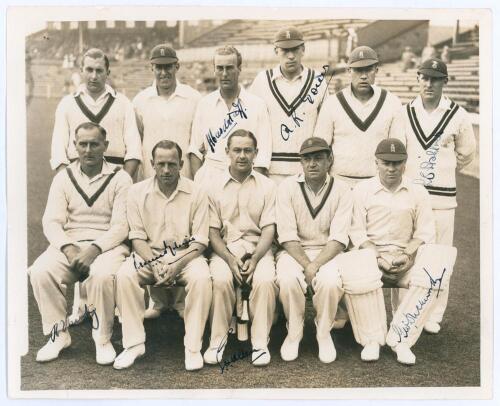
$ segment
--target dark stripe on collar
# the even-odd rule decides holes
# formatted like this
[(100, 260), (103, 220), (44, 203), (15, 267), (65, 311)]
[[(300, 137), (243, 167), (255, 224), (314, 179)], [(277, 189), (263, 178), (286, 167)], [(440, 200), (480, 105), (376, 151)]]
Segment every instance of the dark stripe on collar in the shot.
[(104, 191), (112, 179), (121, 168), (116, 167), (113, 173), (111, 173), (98, 190), (89, 198), (77, 182), (71, 169), (71, 168), (67, 167), (66, 170), (69, 177), (75, 188), (84, 200), (88, 206), (88, 207), (92, 207), (95, 202)]
[(272, 94), (280, 106), (287, 115), (287, 116), (291, 116), (295, 110), (299, 107), (306, 95), (309, 91), (312, 85), (314, 77), (314, 73), (312, 69), (306, 68), (308, 70), (306, 80), (302, 88), (299, 93), (293, 101), (289, 104), (279, 90), (276, 84), (276, 82), (272, 79), (273, 73), (272, 69), (266, 71), (267, 80)]
[(424, 150), (427, 150), (443, 133), (449, 123), (460, 107), (456, 103), (452, 102), (449, 109), (444, 113), (441, 119), (429, 136), (426, 136), (421, 127), (416, 114), (415, 108), (407, 104), (407, 111), (412, 129), (418, 141)]
[(114, 98), (110, 93), (106, 102), (102, 108), (97, 115), (94, 115), (83, 102), (80, 95), (79, 93), (74, 99), (82, 112), (91, 122), (99, 124), (101, 121), (109, 111), (115, 100), (115, 96)]
[(303, 182), (299, 182), (299, 185), (301, 189), (302, 194), (304, 198), (309, 211), (313, 219), (315, 219), (321, 210), (324, 206), (333, 188), (334, 181), (334, 177), (330, 177), (330, 181), (326, 191), (319, 205), (315, 208), (313, 208), (305, 189), (305, 181)]
[[(110, 163), (120, 165), (124, 165), (124, 158), (120, 157), (104, 156), (105, 160)], [(71, 163), (77, 160), (79, 158), (72, 158), (74, 159), (70, 159), (70, 161)]]
[(339, 91), (336, 95), (341, 105), (352, 121), (361, 131), (365, 132), (370, 126), (376, 118), (381, 109), (386, 98), (387, 92), (385, 89), (381, 89), (380, 97), (374, 109), (366, 119), (365, 121), (362, 121), (356, 114), (349, 105), (342, 91)]

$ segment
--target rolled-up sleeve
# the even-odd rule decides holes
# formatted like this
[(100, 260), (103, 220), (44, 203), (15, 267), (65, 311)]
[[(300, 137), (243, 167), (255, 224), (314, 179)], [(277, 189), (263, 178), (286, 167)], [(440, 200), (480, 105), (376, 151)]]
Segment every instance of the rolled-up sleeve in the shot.
[(271, 161), (272, 149), (272, 141), (270, 120), (268, 111), (266, 106), (263, 101), (256, 106), (257, 107), (258, 127), (257, 134), (255, 134), (258, 141), (258, 153), (253, 167), (259, 167), (268, 169), (270, 165)]
[(127, 194), (126, 209), (127, 207), (127, 218), (130, 231), (129, 232), (129, 240), (138, 239), (147, 241), (148, 237), (141, 216), (140, 208), (141, 200), (141, 194), (137, 192), (138, 188), (134, 185), (135, 186), (130, 187)]
[(114, 196), (112, 213), (110, 223), (110, 228), (93, 243), (101, 249), (102, 252), (107, 251), (121, 244), (127, 237), (129, 229), (127, 218), (127, 210), (126, 206), (127, 200), (127, 194), (129, 189), (132, 184), (132, 180), (128, 174), (122, 170), (115, 175), (117, 178)]
[(201, 188), (195, 192), (193, 204), (192, 224), (191, 229), (191, 235), (195, 242), (197, 242), (207, 247), (209, 241), (208, 237), (209, 229), (209, 208), (208, 197), (205, 191)]
[(44, 234), (51, 245), (60, 250), (63, 246), (74, 243), (72, 239), (68, 237), (64, 229), (64, 225), (67, 223), (68, 217), (68, 199), (64, 189), (65, 183), (65, 179), (68, 176), (64, 170), (54, 177), (49, 192), (47, 204), (42, 220), (42, 223)]
[(435, 243), (435, 223), (430, 196), (423, 186), (415, 185), (416, 189), (415, 195), (416, 203), (416, 216), (414, 224), (413, 238), (422, 240), (425, 243)]
[(142, 152), (141, 139), (138, 128), (136, 118), (136, 114), (132, 103), (128, 99), (124, 99), (125, 107), (125, 113), (123, 133), (124, 140), (126, 152), (125, 151), (124, 161), (133, 159), (137, 160), (142, 161)]
[(260, 218), (259, 225), (260, 229), (272, 224), (276, 224), (276, 186), (273, 181), (268, 180), (270, 179), (264, 178), (268, 181), (265, 185), (266, 191), (264, 199), (264, 205), (262, 213)]
[(369, 240), (367, 233), (367, 212), (365, 204), (365, 193), (357, 185), (353, 191), (353, 205), (352, 218), (350, 230), (349, 235), (353, 245), (357, 248), (365, 242)]
[(352, 193), (347, 185), (340, 190), (338, 202), (330, 227), (330, 231), (328, 239), (330, 241), (337, 241), (347, 247), (349, 242), (349, 230), (351, 226), (353, 206), (353, 200)]
[(70, 162), (67, 155), (67, 150), (70, 138), (70, 127), (67, 119), (66, 110), (68, 100), (66, 96), (60, 102), (56, 110), (55, 116), (55, 120), (52, 137), (50, 165), (53, 170), (57, 169), (62, 164), (68, 165)]
[(294, 210), (292, 204), (292, 194), (290, 189), (291, 183), (286, 180), (279, 185), (277, 194), (276, 213), (277, 223), (278, 239), (281, 244), (291, 241), (299, 241), (297, 222)]

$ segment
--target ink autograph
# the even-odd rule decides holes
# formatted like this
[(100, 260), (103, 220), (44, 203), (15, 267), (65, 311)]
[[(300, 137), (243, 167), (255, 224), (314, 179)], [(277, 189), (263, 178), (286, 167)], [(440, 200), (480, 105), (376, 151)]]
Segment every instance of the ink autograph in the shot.
[(79, 323), (88, 317), (92, 320), (92, 328), (95, 330), (99, 328), (99, 319), (96, 313), (96, 309), (92, 305), (88, 306), (85, 304), (84, 308), (84, 312), (80, 319), (76, 322), (69, 322), (68, 318), (59, 322), (55, 323), (50, 333), (50, 339), (53, 343), (55, 341), (56, 337), (58, 337), (60, 332), (64, 332), (67, 331), (68, 327)]
[(235, 109), (228, 112), (227, 114), (227, 118), (224, 118), (224, 124), (216, 130), (215, 134), (213, 134), (211, 128), (206, 135), (206, 138), (212, 152), (215, 152), (215, 146), (219, 138), (223, 138), (229, 134), (229, 133), (237, 124), (236, 118), (240, 118), (247, 119), (248, 117), (245, 112), (247, 109), (242, 107), (241, 100), (238, 99), (236, 102), (232, 103), (232, 105)]
[[(323, 81), (329, 68), (329, 65), (323, 65), (323, 72), (316, 76), (316, 80), (306, 96), (302, 100), (302, 102), (308, 102), (313, 105), (314, 101), (314, 97), (319, 93), (318, 89)], [(295, 129), (300, 128), (301, 124), (304, 120), (297, 116), (296, 109), (292, 111), (291, 118), (293, 119), (294, 127), (292, 128), (282, 123), (280, 129), (282, 138), (286, 141), (288, 140)], [(328, 86), (333, 76), (332, 74), (327, 84), (325, 92), (328, 92)], [(301, 105), (299, 104), (297, 107)], [(305, 113), (302, 114), (305, 115)]]
[(145, 266), (153, 263), (165, 256), (170, 252), (172, 256), (175, 256), (177, 252), (177, 249), (183, 248), (188, 248), (191, 242), (195, 241), (195, 237), (188, 238), (186, 237), (180, 245), (176, 242), (172, 245), (167, 244), (166, 241), (163, 241), (164, 249), (156, 256), (149, 260), (141, 262), (137, 262), (136, 257), (133, 251), (132, 254), (135, 269), (137, 270)]
[(219, 359), (219, 355), (223, 352), (226, 345), (229, 334), (233, 333), (233, 329), (231, 327), (223, 338), (220, 343), (217, 349), (217, 357), (216, 355), (217, 362), (220, 368), (221, 374), (223, 374), (225, 370), (228, 370), (230, 366), (236, 362), (244, 359), (249, 357), (255, 352), (262, 352), (257, 355), (255, 359), (250, 361), (252, 363), (266, 353), (265, 351), (258, 349), (252, 349), (251, 351), (245, 350), (241, 350), (232, 354), (230, 357), (223, 360)]
[(433, 288), (437, 285), (437, 293), (436, 297), (438, 297), (440, 291), (443, 278), (447, 268), (444, 268), (440, 278), (434, 279), (428, 272), (424, 267), (423, 269), (427, 274), (429, 278), (430, 282), (430, 286), (427, 291), (426, 296), (420, 299), (415, 307), (415, 311), (411, 313), (405, 313), (403, 322), (401, 327), (396, 325), (391, 326), (392, 330), (398, 335), (398, 343), (402, 342), (402, 338), (407, 338), (412, 325), (416, 323), (424, 307), (430, 299)]
[(413, 183), (420, 184), (427, 186), (431, 186), (435, 177), (434, 168), (437, 162), (437, 155), (440, 149), (439, 142), (442, 136), (439, 136), (436, 140), (433, 145), (426, 150), (426, 154), (428, 157), (426, 161), (421, 162), (419, 167), (423, 170), (420, 173), (421, 179), (415, 179)]

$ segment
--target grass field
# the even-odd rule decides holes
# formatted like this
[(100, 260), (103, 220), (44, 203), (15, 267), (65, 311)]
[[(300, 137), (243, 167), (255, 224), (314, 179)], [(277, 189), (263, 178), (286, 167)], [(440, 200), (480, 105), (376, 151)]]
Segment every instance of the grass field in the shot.
[[(265, 368), (255, 368), (247, 361), (240, 361), (222, 375), (218, 367), (206, 367), (197, 372), (189, 373), (184, 370), (183, 323), (178, 316), (168, 313), (157, 320), (145, 322), (147, 335), (146, 356), (128, 370), (118, 372), (111, 367), (103, 367), (96, 364), (90, 324), (86, 323), (70, 328), (73, 345), (63, 352), (58, 360), (45, 364), (35, 362), (36, 351), (47, 341), (42, 334), (40, 317), (30, 286), (29, 291), (30, 351), (21, 361), (22, 390), (73, 389), (120, 389), (247, 388), (326, 388), (456, 386), (480, 386), (480, 374), (479, 207), (479, 180), (462, 175), (458, 177), (459, 205), (456, 213), (455, 244), (458, 249), (458, 257), (452, 281), (452, 290), (448, 310), (439, 335), (433, 336), (424, 333), (414, 348), (418, 363), (412, 367), (406, 367), (396, 362), (395, 356), (388, 347), (383, 347), (379, 362), (366, 364), (360, 360), (361, 347), (355, 343), (350, 325), (332, 333), (337, 350), (337, 361), (327, 366), (318, 361), (311, 301), (307, 305), (305, 335), (300, 348), (300, 355), (297, 361), (286, 363), (279, 357), (279, 348), (287, 332), (283, 320), (273, 327), (269, 347), (272, 357), (271, 364)], [(34, 99), (28, 110), (28, 263), (32, 263), (46, 248), (47, 242), (42, 232), (41, 221), (52, 176), (49, 165), (50, 142), (56, 99)], [(226, 357), (243, 347), (232, 336), (225, 353)], [(113, 341), (116, 351), (120, 351), (120, 326), (116, 320)], [(209, 344), (205, 336), (204, 347)], [(69, 288), (70, 304), (72, 295)]]

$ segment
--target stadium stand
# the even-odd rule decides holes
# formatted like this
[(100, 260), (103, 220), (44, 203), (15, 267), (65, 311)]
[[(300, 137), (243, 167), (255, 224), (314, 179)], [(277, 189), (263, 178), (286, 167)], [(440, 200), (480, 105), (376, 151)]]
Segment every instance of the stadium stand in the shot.
[[(331, 44), (331, 38), (344, 38), (347, 28), (354, 28), (361, 39), (377, 49), (383, 62), (376, 83), (394, 92), (406, 103), (417, 94), (416, 68), (403, 73), (394, 55), (400, 55), (402, 47), (410, 43), (417, 52), (425, 45), (427, 38), (423, 34), (428, 28), (428, 21), (399, 21), (380, 35), (382, 25), (387, 28), (387, 21), (339, 20), (289, 20), (278, 23), (271, 20), (233, 20), (197, 30), (203, 34), (197, 34), (186, 42), (186, 47), (177, 51), (182, 65), (177, 78), (204, 93), (214, 87), (212, 61), (215, 48), (225, 43), (236, 44), (243, 56), (242, 83), (249, 84), (259, 71), (276, 63), (271, 42), (279, 25), (295, 25), (303, 31), (307, 41), (306, 64), (320, 70), (327, 62), (332, 68), (344, 49), (341, 43)], [(86, 27), (84, 42), (102, 48), (109, 53), (112, 64), (112, 80), (115, 87), (131, 98), (140, 90), (151, 83), (151, 73), (147, 57), (150, 47), (159, 42), (178, 43), (176, 27), (169, 27), (158, 22), (148, 29), (143, 22), (136, 22), (133, 28), (126, 28), (123, 21), (117, 21), (113, 29), (98, 23), (94, 30)], [(40, 97), (60, 97), (67, 88), (67, 83), (74, 70), (62, 68), (63, 55), (72, 53), (78, 56), (78, 30), (41, 30), (27, 38), (27, 48), (30, 52), (31, 73), (33, 78), (33, 95)], [(474, 28), (458, 35), (459, 42), (453, 46), (451, 37), (435, 45), (439, 53), (445, 45), (450, 46), (452, 61), (449, 65), (450, 79), (446, 89), (447, 94), (470, 112), (479, 113), (479, 77), (478, 28)], [(330, 93), (348, 82), (347, 73), (338, 72), (330, 83)], [(392, 47), (397, 48), (397, 52), (386, 50)], [(124, 49), (123, 59), (119, 56)]]

